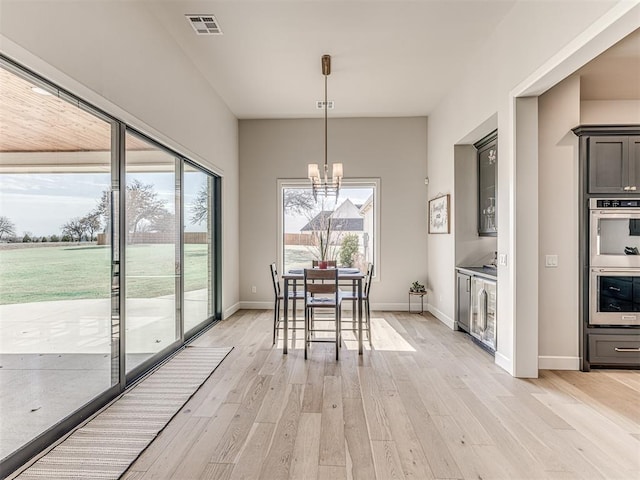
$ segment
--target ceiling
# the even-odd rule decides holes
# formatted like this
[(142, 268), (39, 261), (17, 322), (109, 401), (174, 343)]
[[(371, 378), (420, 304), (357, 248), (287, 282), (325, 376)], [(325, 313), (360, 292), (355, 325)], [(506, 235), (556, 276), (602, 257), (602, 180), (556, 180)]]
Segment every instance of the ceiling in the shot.
[[(223, 99), (238, 118), (303, 118), (321, 116), (314, 102), (323, 99), (324, 90), (320, 59), (323, 54), (332, 55), (332, 72), (328, 80), (329, 100), (335, 100), (335, 108), (330, 115), (337, 117), (372, 116), (426, 116), (459, 78), (476, 51), (489, 37), (515, 4), (517, 0), (343, 1), (243, 1), (179, 1), (173, 0), (141, 3), (168, 33)], [(222, 36), (197, 36), (184, 14), (214, 14), (223, 32)]]

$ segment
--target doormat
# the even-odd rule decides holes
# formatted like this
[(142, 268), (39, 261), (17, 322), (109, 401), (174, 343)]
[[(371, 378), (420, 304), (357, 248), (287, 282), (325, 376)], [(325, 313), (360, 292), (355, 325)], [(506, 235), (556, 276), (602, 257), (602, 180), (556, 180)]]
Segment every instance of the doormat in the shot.
[(156, 437), (220, 364), (232, 349), (188, 346), (91, 420), (72, 434), (16, 477), (21, 480), (48, 479), (64, 480), (69, 479), (118, 479)]

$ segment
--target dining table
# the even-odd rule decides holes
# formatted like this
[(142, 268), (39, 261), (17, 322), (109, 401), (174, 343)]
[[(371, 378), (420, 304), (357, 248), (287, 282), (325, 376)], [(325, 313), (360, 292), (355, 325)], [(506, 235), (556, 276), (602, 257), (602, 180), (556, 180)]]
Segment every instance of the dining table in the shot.
[[(362, 281), (366, 275), (356, 268), (344, 268), (340, 267), (338, 270), (338, 284), (350, 282), (353, 290), (356, 294), (358, 333), (358, 351), (359, 355), (363, 355), (363, 312), (362, 289)], [(304, 269), (300, 268), (295, 268), (287, 271), (282, 277), (284, 281), (284, 342), (283, 353), (288, 354), (288, 326), (289, 314), (288, 309), (290, 290), (297, 290), (299, 283), (304, 283)]]

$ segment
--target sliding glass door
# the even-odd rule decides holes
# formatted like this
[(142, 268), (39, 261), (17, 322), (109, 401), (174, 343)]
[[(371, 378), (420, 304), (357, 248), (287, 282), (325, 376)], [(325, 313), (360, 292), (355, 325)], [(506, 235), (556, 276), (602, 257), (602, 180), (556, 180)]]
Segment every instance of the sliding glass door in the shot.
[(213, 254), (214, 212), (213, 206), (214, 192), (214, 177), (201, 169), (186, 162), (184, 168), (184, 183), (183, 187), (184, 195), (184, 261), (183, 265), (184, 283), (183, 315), (185, 332), (189, 332), (196, 327), (213, 318), (215, 314), (214, 302), (215, 280), (215, 262)]
[(180, 283), (179, 212), (180, 190), (177, 173), (181, 160), (147, 140), (128, 132), (125, 139), (126, 151), (126, 168), (125, 223), (126, 247), (125, 251), (126, 267), (125, 291), (126, 341), (126, 368), (127, 374), (162, 350), (169, 348), (181, 338), (180, 323), (177, 308)]
[(23, 75), (9, 65), (0, 64), (0, 235), (0, 458), (4, 459), (119, 383), (119, 311), (112, 312), (112, 286), (117, 292), (117, 281), (112, 281), (112, 245), (109, 234), (111, 222), (112, 150), (113, 122), (54, 88)]

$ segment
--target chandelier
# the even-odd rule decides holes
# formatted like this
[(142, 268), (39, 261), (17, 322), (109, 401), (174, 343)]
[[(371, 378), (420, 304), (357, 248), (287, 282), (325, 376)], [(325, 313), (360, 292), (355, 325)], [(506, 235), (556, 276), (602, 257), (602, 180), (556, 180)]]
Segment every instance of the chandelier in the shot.
[(311, 183), (314, 199), (317, 199), (318, 194), (327, 196), (332, 195), (338, 196), (339, 191), (343, 177), (343, 168), (342, 163), (332, 163), (332, 177), (329, 179), (329, 172), (327, 150), (328, 141), (327, 126), (327, 109), (328, 105), (327, 94), (327, 79), (331, 72), (331, 59), (330, 55), (323, 55), (321, 60), (322, 66), (322, 73), (324, 77), (324, 162), (322, 175), (317, 163), (308, 164), (308, 177)]

